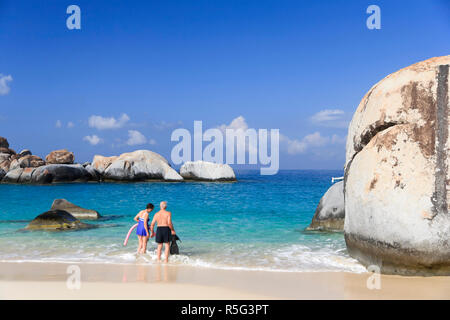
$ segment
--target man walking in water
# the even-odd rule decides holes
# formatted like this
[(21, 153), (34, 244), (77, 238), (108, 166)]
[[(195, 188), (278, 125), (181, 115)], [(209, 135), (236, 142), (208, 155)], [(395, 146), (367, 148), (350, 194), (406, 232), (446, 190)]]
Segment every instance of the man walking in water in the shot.
[(154, 228), (157, 223), (156, 239), (155, 240), (157, 244), (157, 261), (160, 262), (161, 260), (161, 253), (163, 242), (165, 246), (165, 261), (167, 264), (170, 251), (169, 243), (171, 238), (171, 235), (175, 235), (175, 231), (172, 222), (171, 216), (171, 212), (166, 210), (167, 206), (167, 202), (163, 200), (160, 204), (160, 210), (155, 214), (151, 223), (150, 229), (151, 233), (151, 237), (155, 236)]

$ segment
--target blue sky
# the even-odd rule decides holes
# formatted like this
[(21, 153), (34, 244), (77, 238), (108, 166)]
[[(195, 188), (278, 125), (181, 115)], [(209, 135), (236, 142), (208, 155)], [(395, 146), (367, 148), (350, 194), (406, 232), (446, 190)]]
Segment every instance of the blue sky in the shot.
[[(181, 127), (192, 130), (194, 120), (202, 120), (206, 128), (228, 125), (233, 121), (252, 128), (279, 128), (283, 138), (280, 148), (280, 167), (286, 169), (339, 169), (344, 165), (346, 125), (364, 94), (378, 81), (388, 74), (416, 62), (432, 57), (450, 54), (450, 3), (446, 1), (264, 1), (203, 1), (18, 1), (0, 0), (0, 135), (8, 138), (12, 148), (19, 150), (26, 147), (43, 157), (52, 150), (66, 148), (75, 152), (77, 162), (90, 161), (94, 154), (113, 155), (137, 149), (151, 149), (169, 158), (174, 143), (169, 140), (172, 130)], [(81, 7), (81, 30), (69, 30), (66, 26), (66, 9), (71, 3)], [(369, 30), (366, 26), (366, 7), (376, 3), (381, 9), (381, 30)]]

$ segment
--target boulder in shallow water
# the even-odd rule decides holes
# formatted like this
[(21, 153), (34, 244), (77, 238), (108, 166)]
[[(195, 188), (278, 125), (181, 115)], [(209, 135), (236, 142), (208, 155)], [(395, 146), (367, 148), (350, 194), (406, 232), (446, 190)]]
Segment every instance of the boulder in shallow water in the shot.
[(79, 164), (67, 165), (61, 165), (51, 164), (36, 168), (32, 176), (32, 182), (41, 184), (52, 183), (77, 182), (86, 182), (91, 180), (91, 176), (87, 170), (83, 166)]
[(75, 158), (73, 152), (69, 152), (68, 150), (64, 149), (60, 150), (52, 151), (52, 152), (46, 156), (46, 163), (51, 164), (73, 164)]
[(194, 162), (188, 161), (181, 166), (180, 171), (180, 175), (185, 179), (191, 180), (212, 181), (232, 181), (236, 180), (235, 174), (233, 170), (229, 165), (225, 164), (218, 164), (210, 162), (202, 161), (196, 161)]
[(180, 181), (184, 179), (171, 167), (166, 159), (157, 153), (147, 150), (138, 150), (130, 153), (125, 153), (121, 155), (109, 165), (104, 173), (104, 178), (109, 180), (122, 181), (141, 181), (157, 179), (172, 181)]
[(32, 230), (69, 230), (84, 229), (92, 227), (91, 225), (85, 224), (81, 222), (69, 213), (63, 210), (51, 210), (41, 214), (32, 220), (25, 229)]
[(6, 174), (6, 172), (2, 169), (0, 167), (0, 182)]
[(344, 191), (345, 195), (345, 238), (349, 254), (365, 265), (378, 265), (383, 273), (411, 275), (450, 275), (450, 178), (449, 125), (450, 104), (449, 75), (450, 55), (420, 62), (389, 75), (372, 87), (362, 100), (355, 113), (349, 127), (347, 142)]
[(345, 212), (344, 195), (343, 187), (344, 185), (343, 180), (332, 185), (323, 196), (320, 200), (310, 225), (306, 230), (335, 231), (343, 231), (344, 227)]
[(51, 210), (63, 210), (70, 213), (72, 215), (76, 218), (79, 219), (97, 219), (102, 216), (97, 212), (97, 211), (80, 207), (70, 202), (65, 199), (55, 199), (51, 207)]

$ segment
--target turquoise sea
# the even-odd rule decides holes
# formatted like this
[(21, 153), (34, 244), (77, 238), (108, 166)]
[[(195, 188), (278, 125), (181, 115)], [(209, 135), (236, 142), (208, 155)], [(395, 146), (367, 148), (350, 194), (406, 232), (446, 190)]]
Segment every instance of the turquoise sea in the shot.
[[(171, 257), (170, 263), (211, 268), (244, 269), (279, 271), (337, 271), (362, 272), (366, 269), (347, 255), (343, 234), (339, 233), (304, 232), (310, 222), (321, 196), (331, 186), (331, 177), (343, 175), (341, 171), (281, 171), (275, 176), (261, 176), (258, 171), (243, 171), (237, 173), (238, 182), (228, 183), (185, 182), (181, 183), (154, 182), (146, 183), (108, 183), (64, 184), (43, 186), (31, 185), (12, 185), (0, 184), (0, 261), (72, 262), (127, 264), (155, 264), (155, 243), (150, 239), (148, 255), (136, 256), (137, 239), (134, 233), (127, 246), (123, 247), (123, 241), (129, 228), (134, 224), (133, 217), (150, 201), (157, 206), (161, 200), (168, 200), (168, 209), (172, 212), (175, 229), (181, 240), (180, 255)], [(103, 219), (85, 222), (96, 224), (98, 228), (80, 231), (54, 232), (22, 230), (29, 221), (39, 214), (48, 210), (55, 198), (64, 198), (80, 206), (99, 211)]]

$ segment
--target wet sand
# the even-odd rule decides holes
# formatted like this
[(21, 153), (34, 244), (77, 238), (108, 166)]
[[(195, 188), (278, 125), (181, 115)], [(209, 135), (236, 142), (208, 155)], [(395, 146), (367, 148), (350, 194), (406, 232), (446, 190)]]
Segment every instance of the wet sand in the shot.
[(373, 279), (373, 274), (367, 273), (361, 274), (338, 272), (277, 272), (215, 269), (174, 265), (155, 264), (145, 265), (77, 264), (74, 270), (79, 270), (80, 288), (76, 288), (76, 274), (67, 271), (70, 264), (62, 263), (15, 263), (1, 262), (0, 267), (0, 299), (239, 299), (395, 299), (450, 299), (450, 277), (422, 277), (380, 276), (380, 289), (368, 289), (367, 284), (368, 278)]

